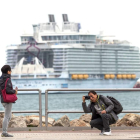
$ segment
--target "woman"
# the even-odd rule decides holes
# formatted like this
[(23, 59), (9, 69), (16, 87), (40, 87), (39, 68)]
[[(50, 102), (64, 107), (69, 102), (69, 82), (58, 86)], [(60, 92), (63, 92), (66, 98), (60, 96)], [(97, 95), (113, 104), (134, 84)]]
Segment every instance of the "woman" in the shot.
[(1, 98), (1, 102), (5, 110), (5, 113), (3, 123), (2, 129), (3, 131), (1, 135), (3, 137), (13, 137), (13, 135), (8, 134), (7, 131), (8, 125), (11, 118), (12, 103), (8, 103), (4, 102), (1, 90), (3, 90), (5, 87), (5, 83), (8, 77), (10, 79), (7, 81), (6, 92), (8, 94), (16, 94), (17, 96), (17, 87), (14, 91), (13, 88), (11, 81), (11, 67), (8, 65), (4, 65), (1, 69), (2, 75), (0, 79), (0, 90)]

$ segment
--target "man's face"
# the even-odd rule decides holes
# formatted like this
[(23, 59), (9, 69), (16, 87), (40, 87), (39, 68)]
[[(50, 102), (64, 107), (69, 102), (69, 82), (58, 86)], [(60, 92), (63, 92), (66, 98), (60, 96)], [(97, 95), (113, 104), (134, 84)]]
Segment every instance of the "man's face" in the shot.
[(90, 99), (92, 102), (96, 102), (97, 98), (97, 94), (93, 95), (95, 94), (89, 93)]

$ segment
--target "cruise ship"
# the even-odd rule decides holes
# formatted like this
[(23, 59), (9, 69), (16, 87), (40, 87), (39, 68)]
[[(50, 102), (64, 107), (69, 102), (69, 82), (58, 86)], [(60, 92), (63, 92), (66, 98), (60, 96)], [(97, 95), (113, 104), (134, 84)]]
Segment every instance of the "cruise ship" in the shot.
[(81, 28), (81, 24), (79, 23), (69, 22), (67, 14), (62, 14), (62, 28), (61, 30), (55, 21), (54, 15), (48, 15), (49, 19), (48, 23), (33, 24), (33, 34), (25, 34), (21, 35), (21, 44), (15, 45), (11, 45), (7, 46), (7, 62), (12, 68), (12, 78), (13, 86), (16, 87), (16, 86), (20, 89), (26, 89), (37, 88), (42, 90), (42, 93), (44, 93), (46, 89), (53, 89), (62, 88), (67, 89), (73, 88), (77, 89), (94, 88), (133, 88), (140, 75), (140, 56), (139, 47), (133, 46), (127, 41), (122, 41), (115, 39), (112, 37), (104, 36), (101, 34), (93, 34), (89, 32), (84, 32)]

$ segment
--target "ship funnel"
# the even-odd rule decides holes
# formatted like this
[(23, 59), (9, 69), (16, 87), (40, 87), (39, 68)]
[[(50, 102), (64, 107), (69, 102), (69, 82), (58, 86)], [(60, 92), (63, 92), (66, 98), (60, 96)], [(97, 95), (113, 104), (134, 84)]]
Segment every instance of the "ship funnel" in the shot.
[(55, 20), (54, 15), (48, 15), (49, 17), (49, 22), (55, 22)]
[(69, 22), (68, 19), (68, 15), (66, 14), (62, 14), (63, 20), (63, 22)]

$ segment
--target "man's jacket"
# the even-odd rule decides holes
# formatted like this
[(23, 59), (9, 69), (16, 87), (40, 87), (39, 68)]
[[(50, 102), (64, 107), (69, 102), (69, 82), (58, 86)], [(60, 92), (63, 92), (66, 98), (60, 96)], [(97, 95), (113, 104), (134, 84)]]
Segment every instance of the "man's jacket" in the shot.
[(92, 111), (92, 120), (93, 120), (95, 115), (97, 114), (101, 115), (101, 113), (99, 113), (103, 110), (107, 110), (106, 111), (107, 114), (111, 114), (111, 115), (114, 119), (116, 121), (118, 120), (118, 116), (115, 114), (113, 110), (114, 106), (114, 105), (111, 100), (106, 97), (102, 95), (98, 95), (98, 98), (96, 102), (94, 103), (95, 102), (90, 102), (90, 103), (87, 107), (86, 102), (84, 103), (82, 103), (83, 109), (85, 113), (91, 113)]

